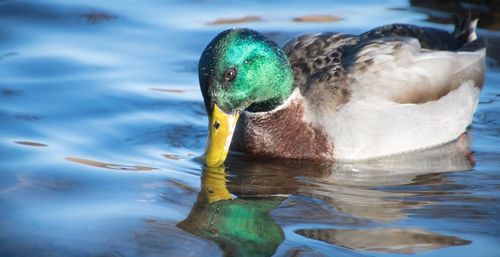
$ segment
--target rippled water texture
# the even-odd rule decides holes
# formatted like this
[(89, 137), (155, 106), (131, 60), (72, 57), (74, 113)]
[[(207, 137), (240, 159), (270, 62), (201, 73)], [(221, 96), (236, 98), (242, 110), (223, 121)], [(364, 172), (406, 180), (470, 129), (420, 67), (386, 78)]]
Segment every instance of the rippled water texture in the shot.
[(253, 160), (240, 156), (231, 156), (225, 169), (203, 169), (197, 158), (204, 150), (207, 120), (197, 82), (197, 60), (205, 45), (221, 30), (234, 26), (252, 27), (280, 43), (302, 32), (331, 31), (359, 33), (378, 25), (401, 22), (451, 29), (449, 12), (455, 12), (457, 7), (425, 1), (336, 1), (260, 1), (233, 3), (225, 1), (63, 1), (4, 1), (0, 3), (0, 256), (272, 256), (392, 256), (414, 254), (425, 256), (500, 256), (500, 122), (500, 32), (500, 16), (487, 7), (465, 6), (481, 16), (479, 35), (490, 39), (487, 77), (474, 122), (469, 133), (452, 144), (414, 155), (362, 164), (337, 164), (271, 160)]

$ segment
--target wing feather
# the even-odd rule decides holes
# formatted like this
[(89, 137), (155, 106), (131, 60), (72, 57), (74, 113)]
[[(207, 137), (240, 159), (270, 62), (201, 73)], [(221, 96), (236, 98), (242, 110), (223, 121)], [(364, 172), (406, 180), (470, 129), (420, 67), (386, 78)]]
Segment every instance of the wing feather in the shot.
[(436, 100), (456, 89), (466, 80), (472, 80), (476, 87), (481, 88), (483, 83), (485, 60), (485, 53), (484, 49), (472, 52), (430, 51), (421, 48), (417, 39), (398, 37), (387, 38), (371, 40), (351, 49), (346, 56), (346, 73), (353, 78), (350, 85), (353, 99), (368, 101), (390, 101), (398, 103), (410, 103), (417, 104)]

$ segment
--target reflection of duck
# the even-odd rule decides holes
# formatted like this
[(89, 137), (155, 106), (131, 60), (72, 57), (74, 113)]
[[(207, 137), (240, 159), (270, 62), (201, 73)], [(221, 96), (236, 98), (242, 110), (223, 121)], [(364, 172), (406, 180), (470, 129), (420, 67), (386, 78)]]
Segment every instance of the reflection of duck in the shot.
[(202, 180), (202, 189), (195, 204), (187, 218), (182, 222), (178, 224), (179, 228), (204, 238), (209, 239), (217, 243), (225, 253), (225, 256), (239, 256), (243, 257), (256, 256), (271, 256), (279, 245), (284, 239), (283, 233), (280, 227), (270, 218), (270, 212), (279, 205), (283, 198), (281, 197), (270, 197), (257, 200), (236, 199), (227, 201), (232, 198), (227, 189), (225, 183), (225, 173), (223, 168), (208, 168), (204, 173)]
[(367, 220), (388, 221), (402, 219), (405, 215), (403, 209), (410, 207), (415, 207), (429, 204), (429, 202), (401, 201), (401, 199), (419, 195), (418, 192), (407, 192), (380, 190), (374, 190), (373, 187), (395, 186), (400, 185), (440, 183), (440, 173), (470, 170), (473, 164), (470, 149), (470, 138), (465, 135), (455, 142), (414, 154), (375, 160), (369, 163), (313, 163), (288, 160), (284, 162), (275, 160), (249, 162), (232, 156), (228, 161), (228, 169), (231, 174), (238, 174), (233, 179), (235, 183), (228, 183), (229, 190), (237, 195), (252, 196), (300, 194), (324, 200), (328, 202), (338, 210), (350, 215)]
[(276, 44), (257, 32), (246, 29), (233, 29), (222, 32), (207, 46), (200, 59), (199, 66), (200, 87), (205, 101), (206, 110), (210, 114), (209, 139), (205, 161), (208, 166), (220, 166), (226, 158), (240, 112), (242, 117), (235, 135), (233, 147), (251, 155), (303, 159), (342, 160), (365, 160), (430, 148), (452, 141), (464, 133), (470, 123), (477, 104), (479, 92), (483, 83), (485, 60), (484, 41), (476, 39), (475, 28), (477, 20), (470, 20), (456, 27), (453, 35), (442, 30), (397, 24), (379, 27), (358, 36), (330, 33), (305, 35), (292, 40), (281, 49)]
[[(468, 170), (472, 167), (468, 139), (464, 137), (457, 142), (417, 154), (377, 161), (371, 164), (338, 164), (291, 160), (278, 160), (274, 159), (253, 161), (244, 156), (232, 156), (228, 159), (227, 168), (206, 168), (202, 178), (202, 188), (188, 217), (177, 226), (193, 234), (217, 243), (227, 256), (271, 256), (285, 238), (280, 224), (298, 223), (300, 228), (294, 232), (308, 238), (349, 248), (368, 251), (403, 253), (425, 251), (450, 246), (466, 244), (470, 242), (456, 237), (442, 235), (421, 228), (387, 227), (387, 223), (404, 218), (406, 209), (433, 203), (429, 201), (406, 200), (406, 196), (417, 197), (419, 192), (407, 192), (384, 190), (376, 187), (414, 185), (431, 185), (439, 182), (440, 176), (435, 173)], [(370, 225), (368, 230), (363, 228), (370, 222), (381, 222), (385, 225), (381, 229)], [(399, 240), (377, 240), (380, 238), (396, 238)], [(427, 191), (421, 193), (426, 195), (434, 193)], [(300, 196), (288, 199), (289, 195)], [(284, 204), (287, 208), (277, 207)]]

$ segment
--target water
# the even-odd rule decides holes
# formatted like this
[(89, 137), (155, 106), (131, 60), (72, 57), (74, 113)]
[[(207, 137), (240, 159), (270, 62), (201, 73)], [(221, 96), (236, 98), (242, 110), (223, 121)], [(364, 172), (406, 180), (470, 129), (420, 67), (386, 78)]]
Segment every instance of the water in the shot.
[[(338, 31), (359, 33), (378, 25), (401, 22), (451, 29), (449, 24), (429, 23), (447, 21), (444, 10), (431, 10), (425, 6), (411, 7), (408, 2), (392, 0), (345, 3), (327, 1), (301, 2), (277, 1), (257, 1), (241, 4), (225, 1), (123, 1), (119, 4), (103, 1), (3, 1), (0, 6), (0, 256), (272, 256), (397, 256), (412, 253), (423, 256), (499, 256), (500, 226), (500, 147), (500, 77), (498, 48), (500, 41), (498, 14), (480, 9), (485, 17), (479, 35), (490, 39), (488, 71), (478, 110), (469, 134), (444, 147), (406, 157), (363, 164), (336, 164), (254, 159), (232, 155), (225, 169), (204, 170), (196, 159), (204, 150), (207, 120), (197, 82), (197, 60), (205, 45), (221, 30), (234, 26), (250, 27), (263, 32), (280, 43), (299, 33), (315, 31)], [(293, 18), (317, 14), (335, 15), (344, 19), (336, 22), (316, 23), (294, 23)], [(236, 25), (225, 19), (246, 17), (249, 22)]]

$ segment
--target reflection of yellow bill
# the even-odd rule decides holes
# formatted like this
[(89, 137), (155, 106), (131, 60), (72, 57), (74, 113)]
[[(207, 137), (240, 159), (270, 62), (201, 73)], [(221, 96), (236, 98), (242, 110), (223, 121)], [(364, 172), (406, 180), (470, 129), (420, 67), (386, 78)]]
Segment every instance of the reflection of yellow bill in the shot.
[(239, 113), (233, 114), (227, 114), (220, 109), (215, 103), (214, 105), (213, 112), (209, 119), (209, 135), (207, 147), (205, 157), (205, 164), (209, 167), (217, 167), (223, 165), (228, 153), (232, 138), (239, 115)]
[(223, 200), (230, 200), (234, 198), (228, 190), (226, 186), (226, 175), (224, 167), (208, 167), (204, 169), (204, 173), (202, 179), (202, 187), (205, 191), (208, 201), (208, 203), (212, 203)]

